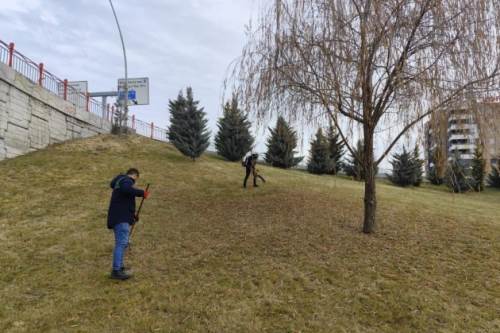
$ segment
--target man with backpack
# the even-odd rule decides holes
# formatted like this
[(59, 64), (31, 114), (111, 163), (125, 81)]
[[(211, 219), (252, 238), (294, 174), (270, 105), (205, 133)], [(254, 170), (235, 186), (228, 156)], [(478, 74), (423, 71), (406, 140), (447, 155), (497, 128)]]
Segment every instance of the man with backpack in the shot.
[(265, 182), (264, 178), (258, 174), (256, 169), (256, 165), (258, 158), (258, 154), (252, 154), (247, 157), (246, 158), (242, 164), (246, 169), (246, 174), (244, 180), (243, 187), (246, 188), (247, 181), (251, 173), (253, 177), (253, 185), (254, 187), (258, 187), (256, 180), (259, 178)]
[(117, 176), (111, 181), (110, 186), (113, 190), (110, 202), (108, 213), (107, 228), (114, 230), (115, 244), (113, 254), (113, 260), (111, 276), (112, 279), (125, 280), (132, 276), (125, 272), (125, 268), (123, 262), (124, 253), (128, 245), (130, 226), (138, 222), (138, 217), (135, 213), (135, 197), (141, 197), (148, 198), (149, 192), (135, 188), (134, 185), (139, 176), (139, 171), (134, 168), (130, 168), (125, 175), (121, 174)]

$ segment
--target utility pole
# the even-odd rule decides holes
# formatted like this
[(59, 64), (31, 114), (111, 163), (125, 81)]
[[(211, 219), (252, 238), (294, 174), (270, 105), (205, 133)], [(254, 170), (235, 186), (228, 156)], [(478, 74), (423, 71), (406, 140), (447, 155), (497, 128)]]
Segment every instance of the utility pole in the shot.
[(127, 62), (126, 51), (123, 37), (119, 22), (113, 5), (112, 0), (109, 0), (110, 5), (116, 22), (121, 41), (123, 52), (124, 59), (125, 81), (125, 94), (124, 99), (123, 112), (120, 112), (119, 117), (119, 127), (120, 133), (124, 133), (127, 125), (128, 109), (128, 77)]

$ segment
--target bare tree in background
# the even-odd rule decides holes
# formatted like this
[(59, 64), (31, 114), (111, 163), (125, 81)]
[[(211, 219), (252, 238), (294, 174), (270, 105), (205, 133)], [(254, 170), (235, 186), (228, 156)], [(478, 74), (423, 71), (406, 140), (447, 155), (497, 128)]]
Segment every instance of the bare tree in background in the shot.
[[(246, 109), (262, 120), (275, 112), (293, 118), (311, 122), (326, 114), (334, 123), (349, 151), (353, 152), (353, 145), (345, 128), (356, 125), (363, 134), (364, 151), (362, 163), (366, 175), (364, 201), (365, 206), (363, 232), (372, 233), (375, 228), (376, 199), (375, 170), (401, 137), (415, 125), (433, 113), (442, 111), (458, 101), (482, 98), (499, 88), (498, 81), (500, 58), (500, 0), (277, 0), (273, 4), (263, 7), (256, 29), (249, 32), (249, 39), (226, 84), (227, 88), (237, 92)], [(378, 157), (374, 157), (374, 142), (376, 135), (390, 129), (395, 134)]]

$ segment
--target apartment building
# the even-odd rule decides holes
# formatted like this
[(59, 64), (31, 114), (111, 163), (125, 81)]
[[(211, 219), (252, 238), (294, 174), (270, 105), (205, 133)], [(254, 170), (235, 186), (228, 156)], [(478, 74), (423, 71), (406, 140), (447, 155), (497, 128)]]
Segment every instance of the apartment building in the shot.
[(457, 106), (446, 111), (432, 115), (431, 119), (426, 123), (425, 130), (425, 141), (426, 169), (428, 170), (435, 167), (440, 177), (444, 176), (447, 164), (451, 160), (455, 158), (467, 169), (471, 166), (475, 151), (478, 144), (483, 147), (483, 156), (486, 161), (486, 171), (489, 172), (492, 164), (499, 162), (500, 154), (500, 99), (491, 99), (474, 105), (464, 106)]

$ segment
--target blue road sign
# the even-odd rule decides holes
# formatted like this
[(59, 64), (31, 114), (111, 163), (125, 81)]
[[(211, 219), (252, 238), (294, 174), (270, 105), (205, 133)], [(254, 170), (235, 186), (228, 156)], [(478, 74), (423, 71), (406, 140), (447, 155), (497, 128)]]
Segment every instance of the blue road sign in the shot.
[[(128, 100), (132, 101), (136, 100), (136, 91), (134, 90), (129, 90), (128, 93)], [(123, 91), (119, 91), (118, 94), (118, 99), (120, 100), (124, 100), (125, 96), (125, 92)]]

